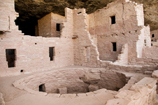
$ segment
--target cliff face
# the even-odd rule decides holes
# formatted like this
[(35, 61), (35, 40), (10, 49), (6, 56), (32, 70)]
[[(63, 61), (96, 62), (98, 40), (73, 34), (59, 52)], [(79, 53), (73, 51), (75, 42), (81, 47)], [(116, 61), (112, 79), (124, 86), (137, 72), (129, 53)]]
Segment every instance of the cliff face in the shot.
[[(64, 9), (65, 7), (74, 8), (86, 8), (87, 12), (87, 13), (91, 13), (98, 9), (105, 7), (107, 4), (116, 0), (15, 0), (15, 7), (16, 11), (20, 14), (20, 17), (17, 19), (16, 24), (20, 26), (22, 26), (22, 24), (26, 24), (25, 26), (33, 24), (37, 24), (38, 23), (33, 20), (37, 20), (36, 21), (47, 14), (51, 12), (58, 13), (56, 14), (64, 15)], [(153, 30), (158, 29), (158, 0), (132, 0), (138, 3), (143, 3), (144, 5), (145, 21), (145, 25), (149, 25), (148, 24), (151, 26), (151, 30)], [(21, 28), (22, 30), (22, 27)]]

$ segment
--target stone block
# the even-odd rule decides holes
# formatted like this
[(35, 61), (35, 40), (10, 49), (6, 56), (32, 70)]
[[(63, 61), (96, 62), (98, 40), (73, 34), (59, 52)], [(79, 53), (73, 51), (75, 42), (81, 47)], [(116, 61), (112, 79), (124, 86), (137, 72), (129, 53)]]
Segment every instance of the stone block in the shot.
[(67, 94), (67, 88), (65, 87), (61, 88), (58, 88), (59, 94)]
[(89, 88), (88, 86), (89, 91), (95, 91), (99, 89), (100, 88), (96, 85), (89, 85)]
[(101, 78), (100, 75), (100, 73), (94, 73), (86, 72), (84, 76), (80, 78), (86, 83), (94, 84), (98, 83)]
[(152, 77), (158, 78), (158, 70), (156, 70), (152, 73)]

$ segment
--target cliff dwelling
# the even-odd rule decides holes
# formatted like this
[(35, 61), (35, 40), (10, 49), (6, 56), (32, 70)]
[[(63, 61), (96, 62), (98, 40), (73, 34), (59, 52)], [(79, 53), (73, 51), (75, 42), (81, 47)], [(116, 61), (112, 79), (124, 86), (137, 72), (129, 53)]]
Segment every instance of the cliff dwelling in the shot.
[[(158, 54), (157, 56), (158, 48), (158, 30), (145, 25), (143, 4), (141, 4), (127, 0), (117, 0), (107, 4), (106, 6), (91, 13), (87, 13), (85, 8), (65, 8), (65, 15), (61, 15), (56, 13), (50, 12), (46, 14), (42, 14), (40, 18), (31, 18), (27, 23), (24, 19), (22, 22), (22, 15), (14, 10), (18, 7), (18, 3), (16, 8), (14, 3), (19, 1), (17, 0), (0, 0), (0, 85), (0, 105), (158, 105), (158, 88), (157, 84), (158, 76)], [(33, 2), (41, 1), (35, 0)]]

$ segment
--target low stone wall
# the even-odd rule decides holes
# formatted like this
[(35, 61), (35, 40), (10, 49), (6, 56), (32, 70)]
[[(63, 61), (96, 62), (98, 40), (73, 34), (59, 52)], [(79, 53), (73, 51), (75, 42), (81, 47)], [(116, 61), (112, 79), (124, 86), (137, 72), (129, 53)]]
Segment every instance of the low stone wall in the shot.
[(121, 52), (118, 56), (118, 60), (117, 60), (114, 62), (115, 64), (126, 65), (128, 64), (128, 44), (124, 44), (122, 48)]
[(158, 65), (158, 59), (150, 58), (138, 58), (136, 59), (132, 59), (129, 64), (132, 65)]
[(145, 73), (147, 71), (151, 72), (155, 70), (157, 70), (158, 66), (157, 68), (157, 65), (123, 65), (112, 63), (114, 62), (106, 61), (98, 60), (97, 65), (97, 67), (103, 67), (107, 69), (105, 70), (110, 70), (121, 71), (130, 72), (141, 73)]
[[(53, 93), (39, 92), (32, 89), (28, 87), (29, 81), (35, 82), (34, 78), (37, 76), (36, 79), (39, 79), (37, 80), (42, 79), (37, 77), (42, 75), (42, 73), (39, 73), (39, 74), (34, 75), (21, 79), (17, 81), (13, 84), (14, 86), (27, 91), (32, 94), (40, 95), (44, 95), (49, 97), (60, 98), (72, 98), (70, 99), (79, 98), (83, 98), (85, 99), (89, 97), (90, 96), (97, 96), (97, 98), (100, 94), (101, 98), (102, 96), (101, 101), (107, 102), (106, 103), (105, 105), (146, 105), (153, 105), (155, 100), (156, 94), (156, 87), (157, 79), (155, 78), (136, 76), (132, 76), (126, 85), (117, 92), (118, 91), (113, 91), (105, 89), (100, 89), (96, 91), (91, 92), (79, 93), (61, 94)], [(94, 73), (94, 75), (93, 76), (89, 76), (87, 77), (92, 77), (95, 75), (96, 78), (96, 74), (99, 71), (105, 70), (106, 69), (97, 68), (93, 70), (88, 68), (81, 68), (79, 69), (73, 69), (78, 76), (77, 78), (81, 77), (79, 76), (84, 76), (84, 74), (86, 71), (90, 71)], [(60, 70), (57, 72), (60, 74), (56, 75), (55, 72), (55, 71), (51, 73), (49, 72), (44, 73), (44, 79), (46, 75), (50, 75), (52, 76), (48, 78), (52, 78), (54, 77), (63, 80), (60, 76), (64, 73), (67, 75), (68, 72)], [(73, 80), (75, 76), (71, 69), (67, 69), (71, 74), (72, 78), (71, 76), (69, 79)], [(58, 80), (54, 83), (58, 84)], [(32, 88), (34, 85), (35, 84), (32, 84)], [(93, 82), (95, 81), (90, 81)], [(116, 83), (119, 84), (121, 83)], [(107, 78), (109, 78), (108, 76)], [(52, 75), (53, 74), (55, 75)], [(106, 79), (106, 76), (105, 77)], [(66, 78), (65, 79), (66, 81)]]
[(14, 86), (20, 88), (18, 89), (23, 89), (29, 92), (32, 91), (31, 93), (34, 91), (39, 92), (39, 86), (41, 86), (43, 84), (45, 88), (45, 92), (50, 93), (61, 93), (59, 94), (66, 93), (85, 93), (90, 91), (94, 91), (100, 89), (105, 88), (109, 90), (118, 90), (123, 87), (126, 83), (126, 76), (123, 74), (115, 71), (111, 71), (99, 68), (77, 68), (75, 69), (71, 68), (73, 69), (68, 69), (60, 70), (50, 71), (43, 73), (39, 73), (35, 75), (30, 76), (17, 81), (14, 84)]
[(144, 78), (138, 82), (131, 86), (132, 87), (127, 90), (124, 90), (120, 91), (116, 96), (115, 94), (115, 99), (109, 100), (106, 105), (118, 105), (116, 104), (121, 105), (152, 105), (154, 104), (154, 100), (156, 96), (156, 81), (157, 83), (156, 79), (151, 78), (147, 77)]

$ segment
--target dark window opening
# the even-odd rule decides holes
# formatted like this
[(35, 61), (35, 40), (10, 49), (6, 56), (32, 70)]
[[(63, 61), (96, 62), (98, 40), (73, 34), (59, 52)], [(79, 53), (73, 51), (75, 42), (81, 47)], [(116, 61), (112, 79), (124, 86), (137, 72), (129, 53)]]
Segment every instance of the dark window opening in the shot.
[(54, 59), (54, 47), (49, 47), (49, 53), (50, 61), (53, 61)]
[(115, 16), (111, 16), (111, 24), (115, 24), (116, 22)]
[(40, 86), (39, 84), (39, 91), (42, 92), (46, 92), (45, 88), (45, 84), (41, 84)]
[(58, 22), (56, 25), (56, 31), (60, 31), (60, 24)]
[(112, 42), (113, 47), (113, 51), (117, 51), (117, 46), (116, 42)]
[(4, 34), (4, 32), (2, 31), (0, 31), (0, 34)]
[(152, 34), (152, 37), (154, 37), (154, 34)]
[(152, 46), (153, 46), (152, 42), (151, 45)]
[(22, 19), (24, 18), (20, 15), (15, 21), (15, 24), (20, 28), (18, 29), (22, 31), (23, 34), (24, 32), (24, 35), (35, 36), (39, 36), (36, 34), (38, 34), (37, 30), (38, 32), (38, 19), (33, 17), (31, 17), (27, 19)]
[(153, 40), (154, 39), (150, 40), (153, 41)]
[(8, 63), (8, 67), (15, 67), (15, 61), (16, 57), (15, 53), (15, 49), (6, 49), (6, 59)]
[(78, 12), (78, 14), (81, 14), (83, 12)]
[(20, 72), (23, 72), (23, 70), (20, 70)]
[(146, 40), (144, 40), (144, 44), (146, 47)]

